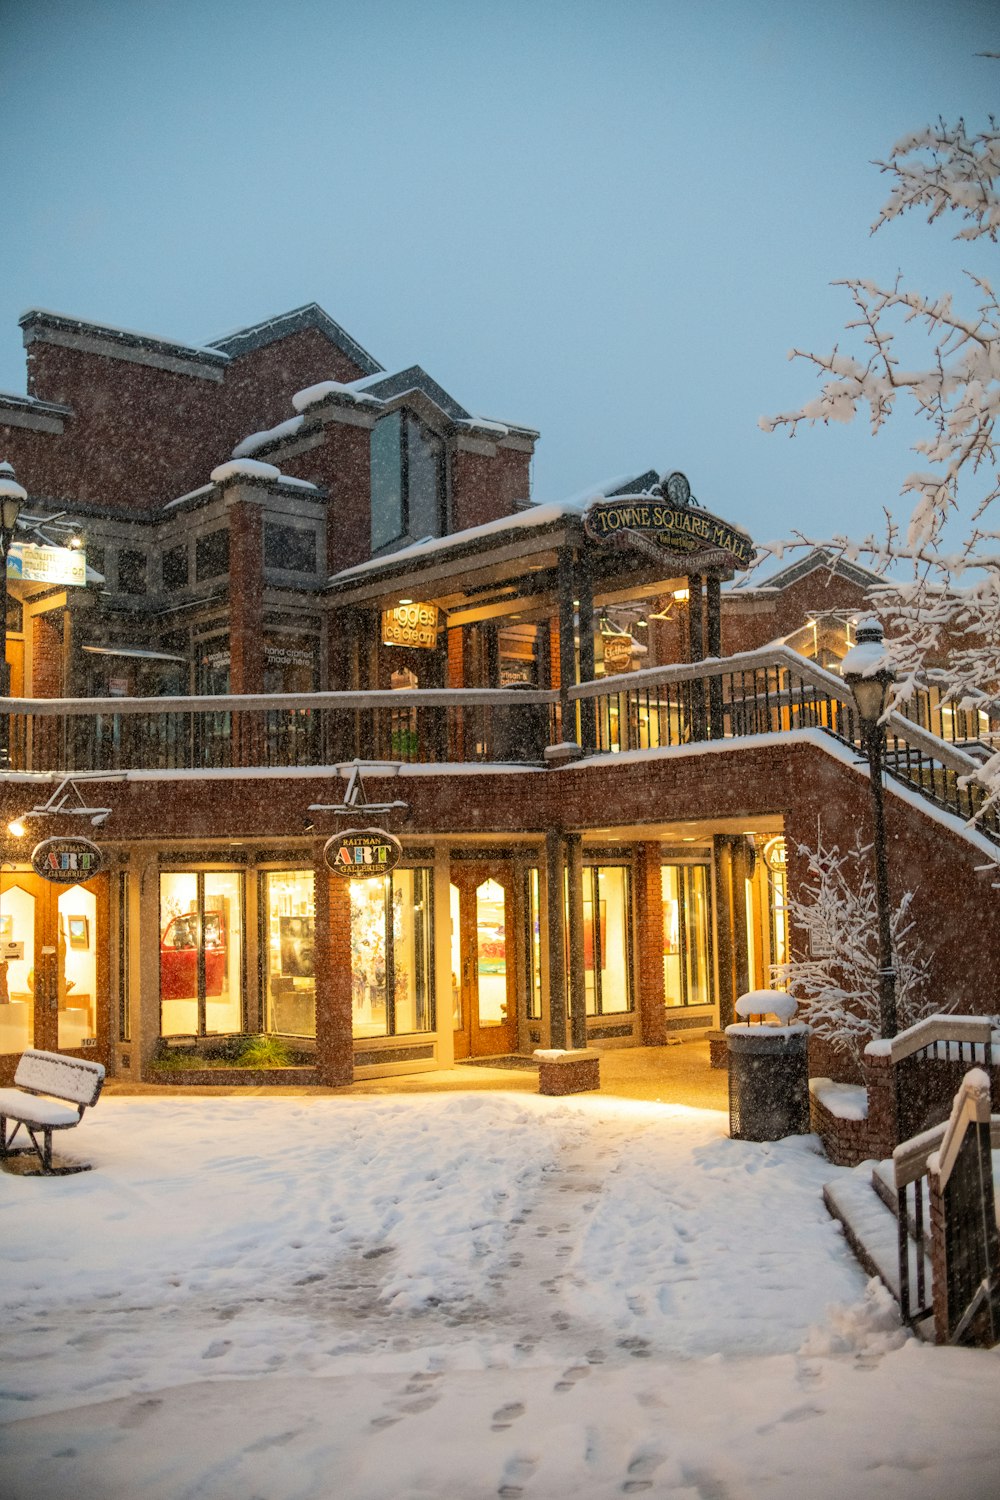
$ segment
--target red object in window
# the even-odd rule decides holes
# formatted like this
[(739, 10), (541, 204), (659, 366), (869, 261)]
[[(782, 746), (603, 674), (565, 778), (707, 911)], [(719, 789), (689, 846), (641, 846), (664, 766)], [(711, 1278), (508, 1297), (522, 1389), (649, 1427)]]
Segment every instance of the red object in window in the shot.
[[(175, 916), (168, 924), (161, 939), (161, 1000), (197, 999), (198, 949), (198, 919), (196, 911)], [(217, 997), (223, 993), (226, 967), (225, 935), (220, 914), (210, 912), (205, 915), (204, 942), (206, 997)]]

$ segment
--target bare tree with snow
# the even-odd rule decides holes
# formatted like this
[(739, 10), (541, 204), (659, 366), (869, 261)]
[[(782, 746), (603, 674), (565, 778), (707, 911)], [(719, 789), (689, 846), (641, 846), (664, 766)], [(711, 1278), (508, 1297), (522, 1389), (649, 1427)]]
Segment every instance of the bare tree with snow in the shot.
[[(788, 902), (789, 925), (799, 934), (799, 955), (772, 969), (772, 982), (793, 994), (802, 1008), (802, 1019), (841, 1055), (859, 1064), (865, 1044), (880, 1035), (878, 915), (870, 846), (857, 839), (853, 847), (843, 852), (834, 844), (824, 844), (820, 828), (815, 849), (799, 844), (798, 854), (807, 860), (808, 877)], [(897, 1011), (901, 1030), (932, 1013), (950, 1008), (937, 997), (932, 1001), (925, 995), (928, 961), (922, 954), (911, 911), (913, 892), (907, 892), (891, 913), (891, 937), (896, 979)]]
[[(900, 492), (912, 500), (908, 520), (899, 521), (887, 511), (885, 533), (858, 538), (796, 538), (792, 545), (824, 546), (849, 559), (861, 557), (888, 578), (876, 604), (892, 633), (891, 645), (905, 695), (929, 661), (948, 660), (948, 699), (968, 705), (1000, 697), (1000, 530), (996, 529), (1000, 487), (997, 422), (1000, 415), (1000, 304), (989, 280), (968, 271), (962, 293), (929, 294), (907, 287), (900, 278), (887, 287), (862, 278), (842, 281), (853, 304), (850, 346), (822, 354), (796, 348), (789, 355), (812, 363), (822, 381), (819, 395), (799, 408), (760, 420), (764, 430), (786, 429), (792, 436), (802, 424), (849, 422), (864, 411), (876, 435), (907, 402), (923, 422), (923, 435), (913, 446), (921, 465), (905, 478)], [(985, 129), (972, 132), (960, 118), (953, 126), (943, 121), (902, 138), (878, 165), (892, 180), (891, 191), (874, 224), (873, 233), (910, 211), (925, 212), (929, 223), (954, 216), (957, 240), (997, 242), (1000, 225), (1000, 132), (993, 117)], [(981, 775), (1000, 793), (999, 755)], [(909, 357), (915, 345), (924, 352), (914, 365)], [(779, 554), (787, 543), (769, 549)]]

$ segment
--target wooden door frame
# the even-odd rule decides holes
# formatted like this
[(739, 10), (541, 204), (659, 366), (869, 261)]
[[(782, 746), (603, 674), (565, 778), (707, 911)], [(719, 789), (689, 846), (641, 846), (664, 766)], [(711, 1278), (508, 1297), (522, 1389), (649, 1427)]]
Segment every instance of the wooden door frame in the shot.
[[(110, 1009), (100, 998), (109, 995), (109, 953), (110, 877), (106, 872), (88, 880), (64, 884), (45, 880), (30, 869), (4, 868), (0, 873), (2, 893), (18, 885), (35, 899), (33, 1046), (39, 1049), (84, 1057), (107, 1065), (110, 1048)], [(96, 898), (95, 925), (96, 980), (94, 997), (96, 1045), (88, 1048), (60, 1048), (58, 1044), (58, 917), (60, 896), (74, 886), (81, 886)], [(2, 1054), (0, 1072), (4, 1078), (12, 1078), (17, 1059), (16, 1054)], [(42, 952), (45, 946), (54, 949), (49, 955)]]
[[(455, 1060), (507, 1055), (517, 1051), (519, 1043), (518, 984), (519, 962), (516, 934), (517, 891), (516, 887), (517, 865), (511, 857), (491, 858), (485, 852), (483, 857), (451, 862), (449, 881), (459, 892), (459, 971), (458, 982), (463, 1024), (455, 1030)], [(499, 1025), (480, 1028), (478, 1020), (478, 927), (475, 899), (476, 890), (488, 879), (494, 880), (504, 890), (505, 936), (505, 972), (507, 999), (507, 1020)]]

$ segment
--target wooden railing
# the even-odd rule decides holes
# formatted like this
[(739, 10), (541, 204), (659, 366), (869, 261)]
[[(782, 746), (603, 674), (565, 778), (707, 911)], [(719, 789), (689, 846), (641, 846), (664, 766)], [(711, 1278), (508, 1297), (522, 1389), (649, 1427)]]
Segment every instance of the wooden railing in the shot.
[(1000, 1259), (991, 1152), (1000, 1147), (1000, 1117), (990, 1117), (990, 1079), (982, 1069), (972, 1069), (957, 1092), (949, 1120), (899, 1145), (893, 1154), (897, 1209), (900, 1302), (902, 1318), (913, 1326), (933, 1315), (937, 1340), (955, 1343), (973, 1341), (991, 1345), (1000, 1341)]

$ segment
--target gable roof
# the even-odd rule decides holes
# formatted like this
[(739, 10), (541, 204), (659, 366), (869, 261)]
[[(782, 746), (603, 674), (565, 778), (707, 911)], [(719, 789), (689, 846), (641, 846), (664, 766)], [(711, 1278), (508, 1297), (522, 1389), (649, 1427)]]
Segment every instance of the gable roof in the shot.
[(316, 303), (312, 302), (254, 325), (236, 330), (210, 343), (208, 347), (234, 358), (261, 348), (302, 330), (313, 329), (321, 333), (361, 370), (368, 376), (382, 372), (383, 367)]
[(867, 590), (875, 585), (884, 584), (885, 580), (874, 572), (822, 548), (813, 548), (794, 562), (765, 578), (735, 584), (730, 592), (734, 594), (747, 594), (762, 590), (772, 592), (784, 590), (816, 570), (824, 570), (833, 575), (844, 578)]

